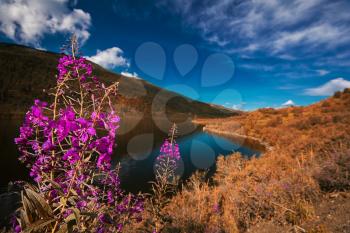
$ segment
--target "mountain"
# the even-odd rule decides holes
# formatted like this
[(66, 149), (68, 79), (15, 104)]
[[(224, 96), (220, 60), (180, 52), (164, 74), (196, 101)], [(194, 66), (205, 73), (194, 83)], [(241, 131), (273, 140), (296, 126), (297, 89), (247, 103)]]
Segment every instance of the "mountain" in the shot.
[[(33, 102), (34, 98), (45, 99), (48, 97), (45, 91), (54, 86), (56, 82), (55, 76), (57, 72), (56, 67), (61, 54), (39, 50), (24, 46), (5, 43), (0, 43), (0, 108), (1, 110), (0, 117), (14, 117), (23, 115)], [(173, 92), (158, 87), (144, 80), (135, 78), (126, 77), (116, 73), (109, 71), (94, 63), (93, 62), (94, 74), (100, 78), (107, 85), (115, 81), (119, 81), (119, 87), (120, 99), (116, 105), (118, 110), (123, 113), (141, 112), (146, 115), (159, 114), (166, 105), (166, 113), (169, 117), (173, 116), (190, 115), (193, 117), (215, 117), (236, 115), (240, 113), (223, 107), (194, 100)]]

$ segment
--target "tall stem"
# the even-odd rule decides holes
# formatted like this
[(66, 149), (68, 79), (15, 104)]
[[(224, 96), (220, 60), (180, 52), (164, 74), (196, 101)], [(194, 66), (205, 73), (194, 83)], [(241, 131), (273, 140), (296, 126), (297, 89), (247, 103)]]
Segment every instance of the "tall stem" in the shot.
[(173, 145), (173, 142), (176, 129), (176, 125), (177, 124), (173, 123), (171, 134), (171, 145)]

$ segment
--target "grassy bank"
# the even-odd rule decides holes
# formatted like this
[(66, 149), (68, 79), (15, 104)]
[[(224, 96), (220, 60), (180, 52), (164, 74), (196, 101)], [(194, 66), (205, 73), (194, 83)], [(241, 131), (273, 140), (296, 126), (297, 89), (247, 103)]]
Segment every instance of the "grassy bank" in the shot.
[(197, 124), (201, 124), (206, 125), (203, 127), (203, 131), (207, 132), (227, 138), (242, 146), (246, 146), (250, 148), (255, 149), (262, 152), (265, 152), (273, 149), (269, 144), (256, 137), (246, 135), (240, 130), (234, 131), (230, 131), (223, 129), (217, 129), (216, 127), (212, 127), (210, 123), (208, 125), (208, 120), (204, 119), (199, 119), (192, 121)]

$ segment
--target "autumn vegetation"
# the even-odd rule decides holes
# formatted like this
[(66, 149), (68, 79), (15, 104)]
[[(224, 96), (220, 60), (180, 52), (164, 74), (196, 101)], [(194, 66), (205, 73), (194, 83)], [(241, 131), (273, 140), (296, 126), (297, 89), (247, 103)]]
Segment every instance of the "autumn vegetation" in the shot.
[[(341, 208), (349, 208), (350, 168), (350, 89), (346, 89), (342, 92), (336, 92), (334, 96), (315, 104), (305, 107), (291, 107), (280, 109), (265, 108), (238, 116), (221, 119), (206, 119), (196, 120), (197, 123), (205, 124), (208, 131), (217, 132), (224, 132), (235, 137), (238, 133), (247, 138), (258, 138), (269, 147), (260, 158), (245, 159), (239, 154), (218, 158), (217, 165), (217, 171), (212, 179), (206, 179), (204, 174), (198, 173), (192, 177), (179, 193), (174, 197), (167, 208), (167, 212), (172, 219), (165, 232), (343, 232), (350, 231), (349, 216), (350, 212)], [(337, 215), (332, 218), (328, 216), (319, 216), (318, 210), (321, 203), (334, 210)], [(340, 195), (345, 199), (337, 205), (327, 198)]]

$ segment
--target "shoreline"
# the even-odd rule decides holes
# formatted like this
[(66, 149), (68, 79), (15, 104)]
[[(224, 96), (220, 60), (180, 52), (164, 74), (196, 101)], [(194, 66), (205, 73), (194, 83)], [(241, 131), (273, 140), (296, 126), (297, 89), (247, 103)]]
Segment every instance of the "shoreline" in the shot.
[(205, 132), (224, 137), (235, 142), (242, 142), (240, 146), (246, 146), (264, 153), (268, 151), (271, 151), (273, 147), (271, 146), (267, 143), (258, 138), (250, 136), (243, 135), (231, 132), (214, 129), (210, 127), (207, 126), (209, 125), (202, 122), (201, 123), (194, 121), (193, 121), (193, 123), (199, 125), (202, 129)]

